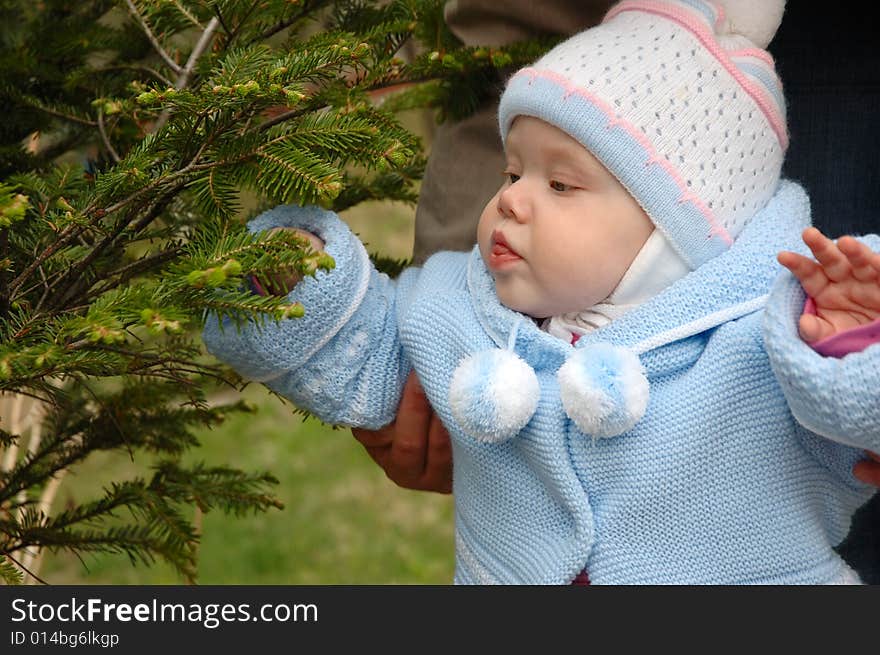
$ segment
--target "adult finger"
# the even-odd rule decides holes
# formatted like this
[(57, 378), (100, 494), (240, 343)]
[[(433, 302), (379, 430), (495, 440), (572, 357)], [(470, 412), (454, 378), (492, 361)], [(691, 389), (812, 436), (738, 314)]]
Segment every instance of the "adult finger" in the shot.
[(778, 254), (777, 261), (793, 273), (801, 284), (806, 294), (814, 298), (822, 292), (828, 284), (829, 280), (821, 266), (814, 260), (793, 252), (783, 251)]
[(394, 422), (378, 430), (370, 430), (363, 428), (351, 428), (352, 435), (366, 448), (375, 447), (389, 447), (393, 441), (394, 429)]
[(849, 236), (845, 236), (838, 239), (837, 247), (848, 259), (853, 276), (858, 280), (864, 282), (869, 282), (875, 280), (878, 275), (878, 271), (873, 265), (872, 259), (874, 254), (868, 246)]
[(402, 488), (414, 490), (435, 491), (446, 493), (442, 478), (438, 472), (431, 470), (430, 474), (426, 473), (427, 466), (424, 470), (420, 467), (415, 470), (411, 468), (404, 468), (392, 459), (391, 445), (384, 446), (365, 446), (366, 451), (371, 459), (383, 470), (387, 478)]
[(847, 257), (842, 253), (834, 242), (823, 234), (816, 227), (810, 227), (803, 232), (802, 239), (825, 270), (825, 274), (833, 281), (838, 282), (850, 277), (851, 269)]
[(865, 459), (858, 462), (853, 466), (853, 475), (864, 483), (872, 485), (876, 487), (880, 487), (880, 462), (874, 454), (873, 458)]
[(389, 474), (396, 483), (406, 486), (408, 481), (414, 483), (424, 474), (429, 433), (433, 411), (414, 372), (412, 372), (405, 383), (395, 423), (395, 431), (389, 459)]
[(387, 466), (388, 468), (388, 461), (390, 454), (390, 446), (383, 446), (371, 447), (365, 446), (365, 449), (371, 459), (388, 475)]
[(393, 440), (394, 432), (394, 422), (378, 430), (370, 430), (362, 428), (351, 428), (352, 435), (364, 448), (372, 460), (388, 475), (388, 461), (390, 454), (390, 447)]
[(436, 414), (432, 419), (429, 434), (425, 470), (422, 480), (422, 488), (441, 493), (452, 493), (452, 477), (453, 465), (450, 435)]

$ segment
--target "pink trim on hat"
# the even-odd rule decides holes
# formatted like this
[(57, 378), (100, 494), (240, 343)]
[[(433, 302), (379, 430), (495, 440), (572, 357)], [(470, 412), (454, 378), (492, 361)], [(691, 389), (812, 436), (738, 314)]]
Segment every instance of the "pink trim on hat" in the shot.
[(716, 14), (716, 21), (714, 26), (716, 30), (723, 26), (726, 18), (726, 14), (724, 6), (716, 2), (707, 1), (706, 4), (710, 5), (714, 10)]
[(606, 15), (605, 22), (626, 11), (639, 11), (665, 17), (676, 22), (693, 33), (701, 43), (719, 62), (746, 92), (750, 95), (767, 118), (783, 149), (787, 150), (789, 142), (785, 122), (774, 108), (775, 104), (772, 100), (768, 100), (767, 93), (759, 86), (751, 82), (736, 66), (714, 37), (699, 20), (695, 20), (692, 14), (681, 6), (661, 3), (646, 2), (642, 0), (628, 0), (615, 5)]
[(742, 49), (728, 51), (727, 55), (732, 58), (737, 57), (749, 57), (758, 59), (772, 68), (775, 68), (775, 62), (771, 54), (765, 50), (757, 48), (744, 48)]
[(583, 88), (575, 85), (567, 78), (551, 70), (539, 70), (531, 67), (521, 69), (511, 79), (525, 75), (531, 81), (537, 78), (542, 78), (561, 86), (564, 90), (563, 100), (573, 95), (578, 95), (594, 105), (608, 117), (607, 129), (621, 127), (644, 148), (648, 155), (645, 166), (659, 164), (670, 176), (682, 192), (678, 203), (691, 202), (705, 218), (710, 227), (710, 236), (719, 235), (728, 246), (733, 244), (734, 240), (727, 231), (718, 221), (709, 207), (690, 190), (678, 171), (666, 158), (660, 155), (646, 135), (626, 119), (618, 114), (598, 96)]

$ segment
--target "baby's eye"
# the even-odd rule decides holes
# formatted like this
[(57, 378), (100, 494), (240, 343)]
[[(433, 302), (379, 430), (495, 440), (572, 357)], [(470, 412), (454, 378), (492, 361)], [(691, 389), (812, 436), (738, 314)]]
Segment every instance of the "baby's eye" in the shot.
[(556, 180), (550, 180), (550, 186), (553, 190), (557, 191), (562, 192), (572, 189), (573, 187), (564, 183), (560, 182)]
[(512, 184), (516, 182), (520, 179), (520, 176), (514, 173), (508, 172), (510, 171), (505, 171), (504, 174), (511, 185)]

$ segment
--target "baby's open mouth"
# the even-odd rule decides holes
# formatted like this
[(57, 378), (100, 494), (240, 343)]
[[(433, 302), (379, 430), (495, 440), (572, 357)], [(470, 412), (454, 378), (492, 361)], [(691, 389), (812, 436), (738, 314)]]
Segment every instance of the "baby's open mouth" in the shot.
[(501, 256), (510, 255), (519, 256), (514, 251), (507, 246), (502, 244), (494, 244), (492, 250), (493, 256)]
[(502, 267), (507, 264), (521, 260), (522, 258), (510, 245), (504, 237), (503, 233), (497, 231), (492, 234), (491, 248), (489, 259), (489, 267), (492, 269), (497, 269)]

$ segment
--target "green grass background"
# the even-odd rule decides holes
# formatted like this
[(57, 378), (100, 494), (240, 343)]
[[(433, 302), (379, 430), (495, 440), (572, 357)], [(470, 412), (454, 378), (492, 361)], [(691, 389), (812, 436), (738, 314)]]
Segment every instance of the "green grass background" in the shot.
[[(270, 471), (281, 483), (273, 490), (286, 507), (240, 518), (214, 511), (203, 516), (198, 579), (199, 584), (446, 584), (451, 582), (453, 567), (453, 514), (451, 497), (400, 489), (387, 479), (346, 429), (332, 429), (314, 419), (304, 420), (292, 413), (291, 408), (257, 384), (250, 384), (242, 395), (259, 409), (256, 414), (231, 415), (219, 428), (197, 432), (202, 445), (191, 458), (213, 465), (227, 465), (250, 471)], [(40, 577), (53, 584), (177, 584), (184, 582), (171, 567), (159, 561), (153, 566), (132, 565), (124, 555), (84, 555), (81, 560), (71, 554), (45, 552)], [(399, 204), (373, 202), (361, 204), (342, 215), (371, 250), (397, 257), (411, 256), (414, 208)], [(97, 454), (68, 474), (55, 501), (55, 509), (77, 498), (92, 497), (113, 479), (148, 473), (148, 460), (133, 462), (124, 454)], [(415, 128), (424, 131), (424, 121)], [(234, 399), (227, 393), (222, 400)]]

